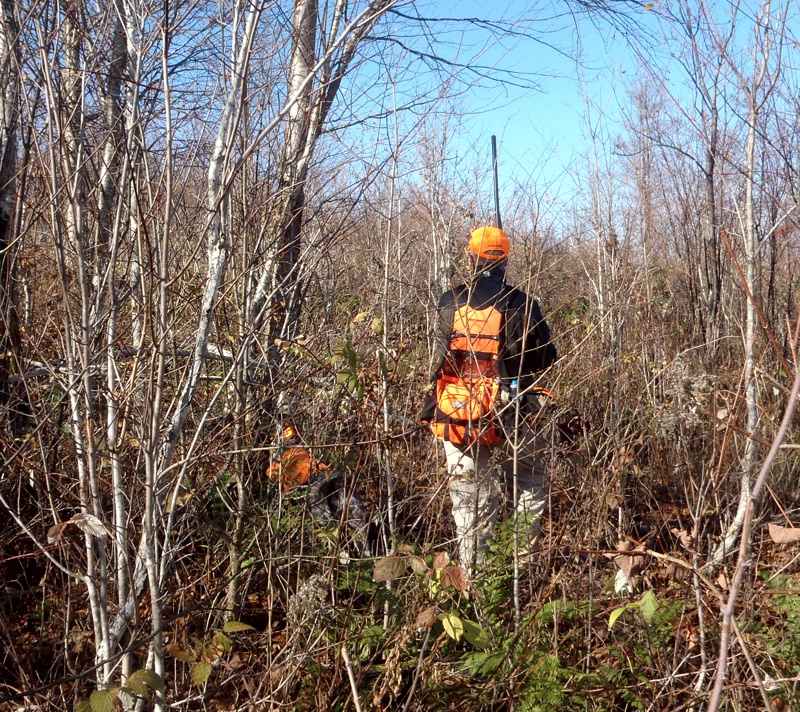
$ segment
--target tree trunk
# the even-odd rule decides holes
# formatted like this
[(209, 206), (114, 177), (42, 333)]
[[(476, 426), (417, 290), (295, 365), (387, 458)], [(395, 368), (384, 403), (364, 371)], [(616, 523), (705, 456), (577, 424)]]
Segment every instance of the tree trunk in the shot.
[(15, 13), (15, 5), (12, 0), (3, 0), (0, 31), (0, 407), (6, 408), (11, 439), (20, 436), (20, 423), (13, 413), (14, 409), (10, 392), (8, 377), (13, 366), (12, 360), (19, 350), (20, 343), (19, 324), (16, 309), (13, 270), (12, 230), (16, 183), (15, 176), (18, 145), (17, 136), (17, 105), (18, 83), (16, 48), (18, 30)]

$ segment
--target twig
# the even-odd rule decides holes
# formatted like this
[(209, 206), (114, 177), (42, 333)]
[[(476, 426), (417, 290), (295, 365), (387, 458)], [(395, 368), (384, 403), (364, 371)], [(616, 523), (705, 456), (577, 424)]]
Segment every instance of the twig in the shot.
[(431, 628), (428, 628), (426, 635), (420, 650), (417, 667), (416, 667), (410, 691), (401, 712), (408, 712), (415, 693), (419, 678), (424, 657), (431, 633)]
[(735, 617), (732, 620), (732, 626), (742, 651), (755, 680), (765, 706), (766, 712), (770, 712), (771, 708), (770, 701), (759, 672), (757, 668), (747, 645), (736, 622)]
[(344, 644), (341, 649), (341, 655), (347, 670), (349, 680), (352, 692), (353, 699), (356, 712), (361, 712), (361, 708), (357, 688), (353, 667), (346, 647)]

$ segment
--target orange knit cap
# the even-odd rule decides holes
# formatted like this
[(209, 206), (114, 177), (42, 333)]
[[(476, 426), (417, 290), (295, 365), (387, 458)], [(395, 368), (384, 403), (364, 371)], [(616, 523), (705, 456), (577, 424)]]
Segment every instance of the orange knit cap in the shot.
[(507, 235), (503, 231), (498, 228), (490, 226), (478, 228), (471, 233), (468, 249), (471, 253), (477, 257), (489, 260), (499, 260), (505, 258), (509, 254), (510, 248), (510, 241)]

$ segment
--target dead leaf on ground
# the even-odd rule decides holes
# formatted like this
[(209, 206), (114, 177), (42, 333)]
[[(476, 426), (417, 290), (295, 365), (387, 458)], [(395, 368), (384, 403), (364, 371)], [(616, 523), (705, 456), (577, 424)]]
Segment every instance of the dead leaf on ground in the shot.
[(683, 581), (686, 579), (689, 572), (685, 568), (671, 562), (662, 572), (663, 577), (674, 579), (679, 582)]
[(690, 533), (683, 529), (679, 529), (673, 526), (670, 530), (680, 542), (683, 547), (690, 550), (692, 549), (695, 537), (694, 536), (694, 532)]
[(685, 642), (688, 651), (693, 650), (699, 646), (700, 638), (697, 629), (686, 619), (682, 619), (677, 625), (676, 631)]
[(722, 408), (717, 411), (716, 416), (717, 421), (716, 428), (717, 431), (721, 431), (726, 429), (730, 414), (729, 410), (726, 408)]
[(768, 526), (769, 535), (773, 542), (780, 544), (785, 544), (800, 541), (800, 527), (794, 528), (785, 527), (771, 523), (769, 523)]
[[(630, 542), (620, 540), (617, 545), (617, 550), (621, 552), (630, 552), (635, 555), (605, 553), (604, 556), (614, 561), (625, 574), (628, 579), (640, 573), (645, 568), (645, 545), (640, 545), (634, 548)], [(633, 552), (641, 552), (640, 556)]]

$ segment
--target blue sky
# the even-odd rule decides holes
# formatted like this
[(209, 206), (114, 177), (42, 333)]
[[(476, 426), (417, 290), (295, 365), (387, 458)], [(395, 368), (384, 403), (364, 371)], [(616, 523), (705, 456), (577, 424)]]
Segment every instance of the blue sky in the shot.
[[(522, 63), (538, 73), (539, 89), (527, 91), (510, 89), (507, 100), (501, 95), (495, 99), (497, 108), (477, 116), (470, 122), (476, 135), (496, 134), (500, 148), (500, 165), (507, 170), (536, 172), (542, 168), (543, 159), (550, 159), (553, 163), (546, 172), (555, 176), (571, 164), (575, 153), (584, 150), (587, 121), (597, 121), (601, 110), (611, 122), (618, 118), (614, 92), (620, 89), (632, 65), (626, 43), (609, 31), (604, 32), (585, 19), (574, 25), (568, 25), (548, 36), (549, 41), (559, 46), (563, 51), (527, 43), (509, 51), (499, 62)], [(484, 104), (481, 94), (489, 95), (492, 91), (476, 92), (475, 100)]]
[[(540, 190), (549, 185), (561, 190), (578, 174), (576, 160), (589, 151), (591, 131), (599, 130), (602, 142), (623, 132), (621, 112), (629, 105), (628, 92), (648, 82), (666, 101), (665, 106), (680, 116), (680, 109), (673, 102), (682, 102), (691, 114), (696, 99), (683, 69), (672, 56), (668, 30), (657, 14), (671, 10), (667, 0), (655, 0), (656, 8), (649, 12), (646, 1), (629, 6), (626, 18), (642, 45), (650, 38), (646, 52), (654, 79), (641, 68), (635, 52), (621, 32), (601, 18), (569, 15), (567, 0), (428, 0), (430, 9), (442, 16), (465, 18), (475, 17), (502, 23), (507, 20), (510, 28), (524, 32), (528, 36), (493, 40), (485, 30), (454, 23), (451, 37), (445, 32), (440, 36), (448, 43), (462, 42), (464, 58), (471, 52), (480, 64), (509, 72), (525, 72), (536, 88), (476, 85), (459, 98), (464, 117), (461, 138), (452, 148), (458, 154), (475, 146), (490, 160), (490, 135), (497, 134), (501, 178), (526, 182)], [(740, 12), (731, 52), (741, 56), (742, 67), (748, 68), (753, 22), (759, 4), (745, 0), (737, 6)], [(707, 4), (719, 29), (727, 27), (732, 6), (725, 0)], [(787, 23), (787, 30), (797, 32), (796, 13)]]
[[(425, 22), (410, 20), (390, 24), (394, 40), (378, 43), (379, 49), (352, 79), (354, 83), (343, 90), (344, 119), (356, 127), (347, 140), (357, 142), (365, 155), (365, 170), (374, 163), (374, 156), (391, 154), (395, 138), (393, 106), (413, 105), (413, 109), (400, 112), (398, 137), (402, 142), (403, 159), (420, 168), (421, 159), (413, 154), (431, 150), (431, 139), (447, 135), (446, 160), (454, 171), (466, 176), (475, 165), (490, 167), (490, 135), (498, 137), (501, 186), (505, 198), (519, 185), (529, 186), (537, 193), (570, 200), (586, 171), (578, 171), (580, 157), (590, 152), (590, 131), (599, 129), (602, 143), (622, 132), (621, 107), (627, 105), (627, 92), (643, 79), (634, 52), (621, 32), (601, 18), (570, 14), (568, 0), (418, 0), (413, 5), (401, 3), (398, 10), (411, 17), (418, 12)], [(655, 30), (658, 20), (654, 12), (646, 12), (643, 5), (629, 4), (626, 20), (636, 33)], [(475, 188), (483, 195), (491, 192), (489, 171)], [(499, 37), (485, 26), (487, 20), (508, 30)], [(368, 127), (357, 118), (370, 113), (374, 118)]]
[[(495, 134), (498, 140), (500, 172), (505, 184), (513, 184), (516, 180), (539, 186), (563, 186), (574, 172), (575, 155), (586, 151), (589, 122), (601, 122), (606, 131), (620, 119), (616, 93), (622, 94), (636, 78), (636, 63), (625, 39), (606, 23), (565, 13), (566, 2), (532, 4), (518, 0), (499, 2), (488, 0), (430, 0), (420, 11), (429, 16), (460, 18), (461, 22), (443, 25), (437, 40), (455, 58), (473, 57), (476, 65), (490, 68), (488, 73), (498, 77), (509, 76), (510, 81), (488, 86), (481, 80), (458, 97), (457, 108), (464, 115), (458, 140), (451, 143), (451, 150), (462, 155), (474, 150), (485, 154), (488, 165), (490, 154), (490, 135)], [(482, 27), (463, 22), (465, 17), (504, 22), (527, 35), (494, 40)], [(525, 74), (520, 83), (535, 84), (535, 88), (514, 87), (514, 74)], [(632, 20), (650, 24), (649, 13), (639, 14), (633, 12)]]

